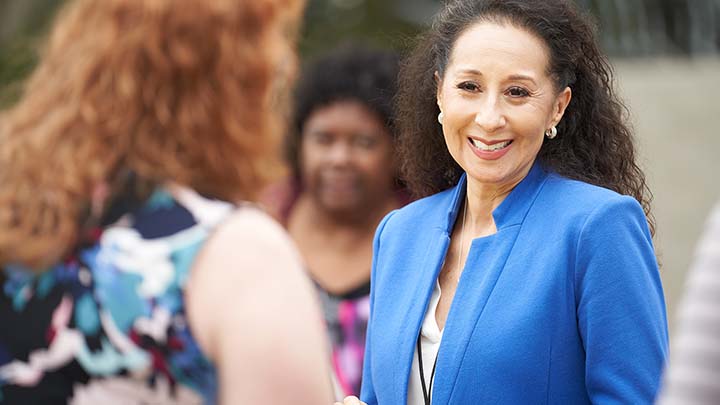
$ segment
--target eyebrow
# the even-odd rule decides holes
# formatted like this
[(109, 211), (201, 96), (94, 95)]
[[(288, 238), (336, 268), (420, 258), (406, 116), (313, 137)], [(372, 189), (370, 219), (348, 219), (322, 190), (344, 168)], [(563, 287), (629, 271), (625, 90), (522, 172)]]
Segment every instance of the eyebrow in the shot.
[(473, 69), (463, 69), (458, 72), (462, 74), (466, 74), (477, 75), (482, 76), (482, 73), (480, 71)]
[(512, 75), (508, 78), (511, 80), (522, 80), (529, 81), (533, 83), (535, 83), (535, 81), (532, 77), (525, 75), (519, 74), (515, 74), (517, 75)]
[[(536, 83), (535, 79), (530, 76), (521, 74), (514, 74), (508, 77), (509, 80), (523, 80), (531, 82), (536, 85)], [(463, 69), (458, 72), (461, 74), (468, 74), (472, 75), (483, 76), (482, 72), (478, 70), (469, 68), (470, 69)]]

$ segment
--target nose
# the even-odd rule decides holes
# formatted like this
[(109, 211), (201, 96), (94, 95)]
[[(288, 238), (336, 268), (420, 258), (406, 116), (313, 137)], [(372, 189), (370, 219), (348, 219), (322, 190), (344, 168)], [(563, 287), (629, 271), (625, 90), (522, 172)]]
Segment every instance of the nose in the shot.
[(327, 155), (326, 157), (331, 164), (337, 166), (341, 166), (345, 165), (350, 161), (351, 157), (351, 149), (350, 145), (346, 142), (334, 142), (330, 148), (328, 148)]
[(499, 103), (500, 100), (496, 97), (489, 96), (484, 98), (478, 107), (474, 121), (479, 126), (487, 133), (491, 133), (496, 131), (506, 125), (506, 119), (503, 111)]

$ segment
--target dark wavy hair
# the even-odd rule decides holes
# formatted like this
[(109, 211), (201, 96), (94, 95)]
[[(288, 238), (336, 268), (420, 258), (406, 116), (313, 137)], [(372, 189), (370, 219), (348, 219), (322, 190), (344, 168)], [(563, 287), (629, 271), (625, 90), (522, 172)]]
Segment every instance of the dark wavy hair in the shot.
[(396, 137), (393, 102), (397, 87), (397, 78), (399, 70), (399, 56), (395, 51), (379, 49), (359, 43), (346, 43), (335, 49), (313, 59), (303, 68), (296, 90), (296, 103), (290, 132), (286, 146), (286, 156), (290, 165), (294, 178), (299, 179), (300, 173), (299, 151), (302, 140), (302, 133), (305, 122), (316, 109), (340, 101), (358, 101), (376, 114), (386, 126), (394, 141)]
[(455, 42), (463, 31), (476, 23), (486, 21), (509, 25), (526, 30), (543, 40), (550, 52), (548, 71), (558, 92), (568, 86), (572, 89), (572, 99), (557, 127), (559, 136), (552, 140), (545, 139), (538, 156), (544, 166), (566, 177), (583, 181), (634, 197), (643, 207), (651, 230), (654, 234), (654, 221), (650, 206), (652, 196), (641, 168), (637, 164), (633, 133), (628, 123), (627, 108), (614, 92), (612, 66), (599, 48), (594, 24), (570, 2), (565, 0), (457, 0), (448, 2), (434, 20), (431, 29), (421, 36), (414, 50), (401, 66), (397, 99), (399, 143), (403, 177), (411, 191), (418, 197), (430, 195), (456, 185), (463, 171), (447, 150), (437, 118), (439, 109), (436, 103), (437, 85), (433, 73), (443, 77)]

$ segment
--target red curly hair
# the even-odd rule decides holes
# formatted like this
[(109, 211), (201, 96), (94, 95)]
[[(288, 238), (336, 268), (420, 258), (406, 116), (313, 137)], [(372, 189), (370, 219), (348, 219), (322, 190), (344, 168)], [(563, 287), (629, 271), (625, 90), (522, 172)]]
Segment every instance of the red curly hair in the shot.
[(191, 187), (203, 194), (227, 200), (252, 199), (279, 167), (279, 140), (286, 119), (285, 92), (296, 65), (292, 45), (304, 0), (76, 0), (66, 7), (57, 20), (41, 62), (27, 84), (23, 98), (0, 117), (0, 264), (22, 263), (38, 269), (62, 258), (75, 242), (96, 185), (113, 182), (122, 172), (132, 171), (140, 178), (155, 183), (171, 181)]

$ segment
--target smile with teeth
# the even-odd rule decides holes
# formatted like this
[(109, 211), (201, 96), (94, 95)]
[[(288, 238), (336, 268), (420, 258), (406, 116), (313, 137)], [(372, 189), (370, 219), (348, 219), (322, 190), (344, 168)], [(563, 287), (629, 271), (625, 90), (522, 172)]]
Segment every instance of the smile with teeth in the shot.
[(504, 148), (508, 146), (512, 143), (512, 140), (497, 143), (490, 145), (488, 145), (476, 139), (469, 138), (473, 145), (477, 148), (484, 151), (496, 151)]

